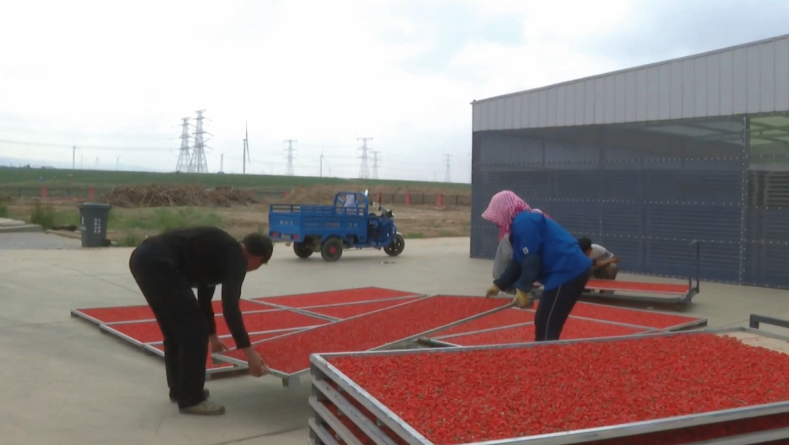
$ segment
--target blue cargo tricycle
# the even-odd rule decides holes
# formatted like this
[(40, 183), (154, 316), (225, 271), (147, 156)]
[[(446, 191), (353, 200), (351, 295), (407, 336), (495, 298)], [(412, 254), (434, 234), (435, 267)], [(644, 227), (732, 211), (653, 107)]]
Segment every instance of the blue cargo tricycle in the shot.
[(269, 235), (272, 239), (292, 243), (295, 254), (300, 258), (306, 259), (316, 252), (320, 252), (323, 259), (330, 262), (340, 260), (344, 249), (376, 248), (393, 257), (400, 255), (403, 251), (405, 244), (403, 235), (397, 231), (392, 210), (376, 205), (380, 214), (371, 213), (366, 190), (364, 193), (352, 192), (339, 192), (335, 196), (333, 205), (275, 204), (270, 205), (269, 220)]

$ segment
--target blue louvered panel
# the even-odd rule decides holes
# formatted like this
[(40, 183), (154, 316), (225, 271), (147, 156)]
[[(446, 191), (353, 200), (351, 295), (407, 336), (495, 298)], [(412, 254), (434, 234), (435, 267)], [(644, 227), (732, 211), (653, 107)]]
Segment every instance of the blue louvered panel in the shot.
[(485, 165), (528, 164), (541, 164), (543, 161), (543, 144), (540, 140), (500, 134), (495, 132), (485, 132), (480, 134), (480, 139), (479, 143), (481, 148), (480, 157), (480, 164)]
[(646, 234), (651, 237), (663, 238), (689, 242), (696, 239), (708, 242), (739, 242), (740, 235), (741, 211), (738, 206), (717, 206), (713, 205), (705, 206), (646, 204)]
[(745, 248), (745, 266), (743, 284), (759, 286), (775, 287), (780, 288), (789, 288), (789, 274), (787, 271), (789, 264), (789, 246), (783, 243), (755, 242), (751, 241), (746, 243)]
[[(644, 273), (683, 278), (695, 273), (695, 259), (691, 256), (692, 250), (688, 243), (684, 241), (647, 239), (646, 244), (646, 253)], [(702, 280), (708, 280), (735, 283), (739, 281), (740, 247), (738, 243), (702, 243), (701, 248), (700, 266)]]
[(631, 203), (621, 203), (605, 202), (601, 204), (602, 208), (602, 231), (603, 235), (611, 234), (613, 236), (633, 236), (640, 237), (644, 235), (645, 231), (645, 205), (639, 202)]
[(642, 185), (643, 172), (639, 170), (609, 169), (610, 165), (606, 165), (606, 170), (602, 171), (601, 188), (602, 200), (643, 200), (643, 183)]
[(644, 193), (645, 201), (707, 203), (740, 203), (742, 199), (742, 172), (732, 172), (708, 171), (703, 172), (683, 171), (646, 171)]
[(561, 163), (597, 163), (600, 159), (600, 148), (595, 146), (567, 142), (545, 141), (545, 162), (550, 164)]
[(553, 199), (567, 200), (592, 199), (597, 200), (601, 199), (602, 185), (602, 170), (593, 170), (589, 171), (554, 171), (554, 182)]
[(599, 236), (599, 231), (600, 223), (599, 219), (600, 209), (599, 204), (595, 202), (554, 202), (550, 214), (553, 219), (568, 231), (576, 237), (584, 236), (593, 237)]
[(620, 258), (620, 270), (629, 273), (643, 273), (645, 270), (644, 262), (645, 252), (645, 240), (640, 237), (626, 237), (608, 236), (605, 234), (598, 238), (591, 238), (593, 243), (601, 245), (613, 253)]

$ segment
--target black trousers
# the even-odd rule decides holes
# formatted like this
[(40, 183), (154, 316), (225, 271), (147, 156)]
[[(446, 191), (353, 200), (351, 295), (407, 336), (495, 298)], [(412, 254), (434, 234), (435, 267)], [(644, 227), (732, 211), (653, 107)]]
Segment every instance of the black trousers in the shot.
[(130, 271), (153, 312), (163, 335), (167, 382), (170, 392), (170, 398), (177, 401), (180, 409), (196, 405), (205, 400), (204, 390), (208, 345), (209, 328), (186, 276), (178, 266), (171, 253), (159, 246), (149, 243), (143, 243), (132, 252), (129, 263)]
[(589, 279), (590, 270), (586, 270), (581, 274), (555, 289), (543, 291), (535, 316), (535, 341), (552, 341), (559, 340), (564, 325), (568, 317), (582, 293)]

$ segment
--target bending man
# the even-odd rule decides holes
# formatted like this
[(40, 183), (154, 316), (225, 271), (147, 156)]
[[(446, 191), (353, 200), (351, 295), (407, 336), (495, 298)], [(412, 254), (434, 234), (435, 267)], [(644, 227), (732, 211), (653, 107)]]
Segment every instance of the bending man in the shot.
[[(148, 238), (132, 252), (129, 263), (131, 272), (153, 312), (163, 335), (167, 382), (171, 401), (177, 402), (181, 413), (203, 415), (222, 415), (225, 411), (224, 406), (208, 401), (208, 392), (204, 387), (209, 342), (213, 352), (220, 352), (228, 348), (217, 336), (212, 301), (216, 285), (222, 284), (222, 303), (224, 319), (238, 348), (247, 356), (250, 374), (259, 377), (268, 372), (264, 362), (251, 346), (239, 306), (242, 285), (247, 272), (256, 270), (270, 259), (273, 249), (272, 241), (266, 236), (255, 233), (245, 237), (241, 243), (219, 228), (209, 227), (197, 227), (175, 230)], [(198, 291), (196, 299), (192, 289), (196, 287)]]
[(511, 191), (503, 191), (495, 194), (482, 216), (510, 234), (514, 257), (502, 275), (485, 294), (489, 297), (495, 295), (514, 284), (516, 291), (515, 303), (520, 307), (528, 305), (528, 297), (535, 281), (541, 283), (544, 288), (535, 317), (535, 341), (548, 341), (559, 340), (562, 329), (575, 304), (580, 297), (589, 278), (591, 261), (581, 250), (576, 239), (557, 223), (541, 214), (526, 210), (529, 206)]

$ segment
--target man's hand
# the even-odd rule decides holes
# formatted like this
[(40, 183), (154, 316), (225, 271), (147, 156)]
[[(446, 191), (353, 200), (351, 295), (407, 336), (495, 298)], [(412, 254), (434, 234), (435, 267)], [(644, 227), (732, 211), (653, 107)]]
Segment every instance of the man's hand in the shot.
[(247, 358), (249, 369), (249, 374), (255, 377), (260, 377), (268, 373), (269, 371), (261, 356), (251, 347), (250, 347), (243, 350)]
[(230, 348), (216, 335), (211, 335), (209, 338), (209, 343), (212, 353), (217, 353), (226, 351)]
[(486, 298), (489, 298), (495, 296), (499, 294), (500, 290), (496, 285), (492, 285), (486, 292)]

